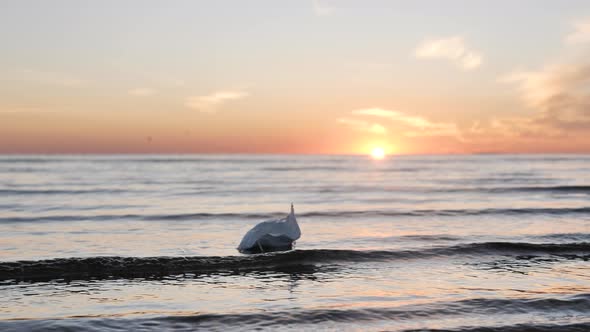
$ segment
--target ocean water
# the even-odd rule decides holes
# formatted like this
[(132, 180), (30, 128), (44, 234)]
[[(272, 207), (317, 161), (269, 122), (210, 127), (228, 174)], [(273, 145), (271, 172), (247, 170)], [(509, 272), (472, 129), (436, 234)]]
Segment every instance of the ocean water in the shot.
[[(447, 331), (590, 331), (590, 156), (570, 155), (391, 156), (379, 161), (362, 156), (135, 155), (125, 156), (0, 156), (0, 331), (89, 330), (93, 331), (230, 330)], [(292, 252), (241, 255), (235, 250), (245, 231), (262, 220), (286, 216), (292, 201), (303, 235)]]

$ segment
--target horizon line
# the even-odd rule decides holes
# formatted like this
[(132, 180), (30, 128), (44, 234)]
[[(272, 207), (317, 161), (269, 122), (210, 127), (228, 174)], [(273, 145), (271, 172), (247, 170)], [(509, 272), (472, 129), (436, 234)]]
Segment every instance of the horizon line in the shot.
[[(244, 152), (150, 152), (146, 153), (142, 152), (0, 152), (0, 156), (77, 156), (120, 156), (162, 155), (162, 156), (169, 155), (239, 155), (284, 156), (288, 155), (297, 156), (370, 156), (370, 153), (282, 153), (264, 152), (260, 153)], [(590, 155), (590, 152), (449, 152), (447, 153), (393, 153), (387, 154), (388, 157), (403, 156), (456, 156), (479, 155), (483, 156), (488, 155)]]

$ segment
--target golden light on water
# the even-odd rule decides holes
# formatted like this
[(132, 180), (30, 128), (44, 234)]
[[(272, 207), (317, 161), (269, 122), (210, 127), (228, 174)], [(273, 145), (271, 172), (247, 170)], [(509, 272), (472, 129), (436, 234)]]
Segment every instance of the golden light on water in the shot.
[(374, 147), (371, 152), (371, 156), (373, 159), (380, 160), (384, 158), (385, 156), (385, 150), (381, 147)]

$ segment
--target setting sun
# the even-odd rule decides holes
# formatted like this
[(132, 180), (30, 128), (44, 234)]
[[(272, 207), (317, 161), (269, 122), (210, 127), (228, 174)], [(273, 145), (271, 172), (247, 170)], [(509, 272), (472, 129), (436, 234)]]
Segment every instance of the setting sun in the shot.
[(379, 147), (376, 147), (372, 149), (371, 153), (371, 157), (375, 159), (383, 159), (385, 156), (385, 152), (383, 148)]

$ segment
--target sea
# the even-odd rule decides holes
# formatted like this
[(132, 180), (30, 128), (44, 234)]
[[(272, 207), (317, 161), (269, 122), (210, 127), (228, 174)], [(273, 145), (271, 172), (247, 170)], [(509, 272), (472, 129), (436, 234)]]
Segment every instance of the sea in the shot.
[[(590, 331), (590, 155), (451, 155), (389, 156), (379, 161), (366, 156), (313, 155), (10, 155), (0, 156), (0, 331), (181, 331)], [(302, 235), (291, 251), (244, 255), (235, 250), (246, 231), (261, 221), (286, 217), (292, 202)]]

